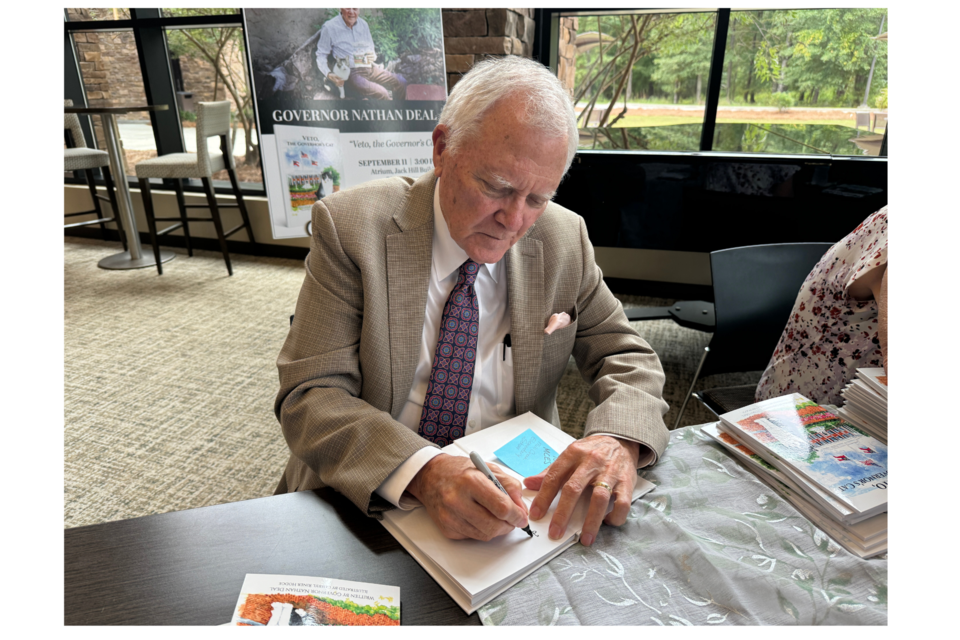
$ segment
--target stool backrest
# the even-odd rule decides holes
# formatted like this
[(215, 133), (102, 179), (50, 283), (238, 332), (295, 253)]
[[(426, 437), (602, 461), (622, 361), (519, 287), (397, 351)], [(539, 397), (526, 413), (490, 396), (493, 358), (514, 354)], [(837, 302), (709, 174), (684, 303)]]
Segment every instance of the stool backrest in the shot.
[(765, 368), (785, 327), (802, 284), (833, 243), (786, 243), (739, 247), (711, 252), (710, 257), (715, 307), (716, 329), (710, 343), (710, 354), (701, 371), (701, 377), (718, 373), (758, 371)]
[[(64, 129), (70, 131), (73, 141), (75, 147), (86, 147), (86, 141), (77, 114), (69, 114), (65, 113), (65, 124)], [(73, 101), (70, 99), (64, 99), (64, 107), (73, 106)]]
[(197, 142), (197, 151), (199, 167), (203, 175), (210, 175), (210, 158), (207, 143), (208, 138), (216, 136), (225, 136), (226, 142), (228, 167), (234, 167), (230, 136), (230, 118), (231, 102), (227, 101), (197, 103), (197, 124), (196, 128)]

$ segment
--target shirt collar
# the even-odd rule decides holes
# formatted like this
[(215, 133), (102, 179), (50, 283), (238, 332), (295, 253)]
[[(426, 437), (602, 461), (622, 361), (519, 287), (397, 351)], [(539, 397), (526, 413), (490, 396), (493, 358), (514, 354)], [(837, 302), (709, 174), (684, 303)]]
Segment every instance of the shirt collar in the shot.
[[(433, 268), (434, 276), (437, 281), (443, 281), (458, 269), (469, 257), (465, 251), (455, 242), (449, 232), (440, 204), (440, 187), (438, 178), (435, 183), (434, 196), (434, 227), (433, 250)], [(495, 283), (499, 281), (501, 261), (496, 263), (487, 263), (483, 265)]]

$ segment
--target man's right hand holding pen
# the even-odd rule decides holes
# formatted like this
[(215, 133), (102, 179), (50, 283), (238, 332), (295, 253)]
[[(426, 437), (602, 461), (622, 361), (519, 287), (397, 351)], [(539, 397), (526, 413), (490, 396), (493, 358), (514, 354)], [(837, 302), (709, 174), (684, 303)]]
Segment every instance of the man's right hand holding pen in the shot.
[(420, 501), (445, 536), (451, 539), (474, 539), (488, 541), (498, 536), (504, 535), (515, 529), (528, 526), (528, 512), (522, 498), (522, 487), (519, 481), (502, 471), (496, 464), (488, 463), (489, 467), (506, 491), (506, 496), (466, 457), (441, 454), (434, 457), (420, 470), (407, 487), (407, 491)]

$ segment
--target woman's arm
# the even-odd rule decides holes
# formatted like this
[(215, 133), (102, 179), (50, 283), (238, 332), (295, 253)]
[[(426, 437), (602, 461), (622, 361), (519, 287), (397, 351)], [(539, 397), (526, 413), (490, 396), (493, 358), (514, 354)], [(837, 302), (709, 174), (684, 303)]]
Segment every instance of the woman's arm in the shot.
[(887, 264), (883, 264), (863, 274), (848, 286), (848, 295), (858, 300), (867, 300), (872, 299), (876, 300), (878, 308), (878, 337), (883, 358), (883, 367), (886, 373), (890, 374), (887, 365), (888, 356), (887, 333)]
[(884, 264), (884, 272), (880, 284), (874, 288), (873, 293), (878, 305), (878, 313), (879, 321), (878, 336), (883, 357), (883, 367), (886, 373), (889, 374), (888, 361), (887, 319), (887, 289), (888, 271)]

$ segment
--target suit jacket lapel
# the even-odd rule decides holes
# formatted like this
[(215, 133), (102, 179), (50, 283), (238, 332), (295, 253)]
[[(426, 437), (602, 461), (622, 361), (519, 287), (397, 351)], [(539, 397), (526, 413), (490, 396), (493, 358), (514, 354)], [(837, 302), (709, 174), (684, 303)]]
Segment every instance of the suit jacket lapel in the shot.
[(506, 254), (506, 266), (508, 281), (508, 297), (510, 308), (513, 364), (516, 411), (518, 415), (526, 412), (534, 406), (537, 395), (542, 354), (544, 320), (544, 273), (542, 247), (541, 241), (530, 238), (528, 234), (514, 245)]
[(433, 193), (435, 181), (432, 171), (420, 177), (411, 188), (407, 200), (394, 217), (401, 232), (387, 237), (386, 241), (392, 394), (391, 415), (397, 417), (405, 404), (411, 388), (419, 357), (432, 260), (433, 222)]

